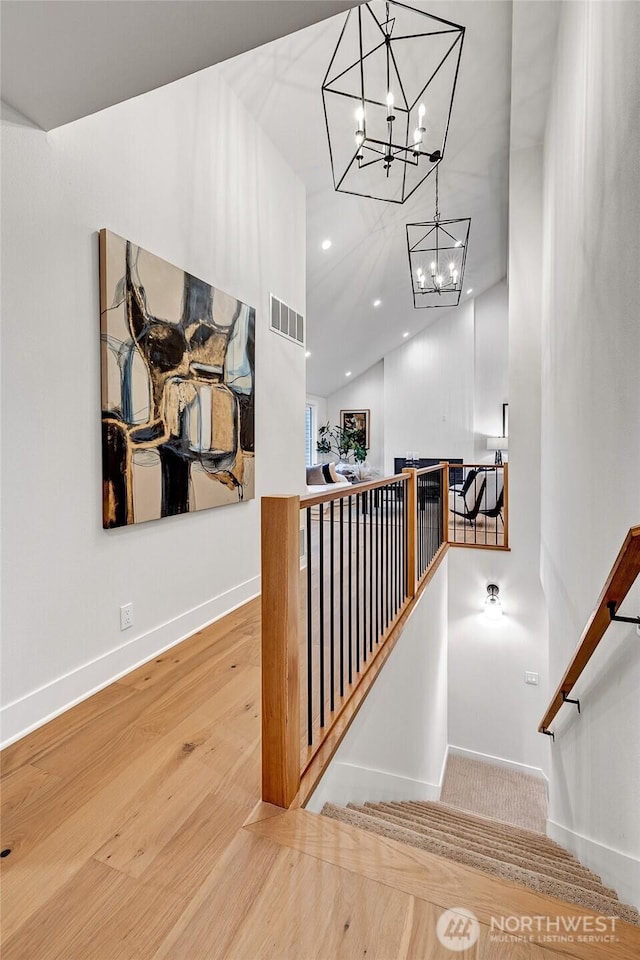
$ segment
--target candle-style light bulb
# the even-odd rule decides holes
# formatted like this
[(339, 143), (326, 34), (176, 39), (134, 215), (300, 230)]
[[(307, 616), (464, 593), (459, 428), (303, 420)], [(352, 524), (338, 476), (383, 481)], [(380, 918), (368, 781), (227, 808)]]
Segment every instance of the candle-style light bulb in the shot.
[(386, 102), (387, 106), (389, 109), (389, 111), (391, 111), (394, 105), (394, 96), (392, 92), (390, 91), (389, 90), (386, 96)]
[(364, 132), (361, 130), (357, 130), (355, 134), (355, 138), (357, 146), (360, 147), (364, 141)]
[(449, 269), (452, 276), (455, 268), (455, 264), (452, 261), (449, 265)]
[(436, 279), (436, 284), (439, 286), (441, 286), (443, 282), (443, 277), (440, 275), (438, 275)]
[(431, 262), (430, 268), (431, 266), (431, 272), (432, 276), (435, 276), (436, 272), (436, 264), (435, 262)]
[(360, 127), (362, 127), (364, 120), (365, 115), (363, 106), (359, 106), (355, 112), (355, 117)]
[(425, 104), (421, 103), (418, 110), (418, 125), (422, 133), (424, 130), (424, 120), (426, 111)]

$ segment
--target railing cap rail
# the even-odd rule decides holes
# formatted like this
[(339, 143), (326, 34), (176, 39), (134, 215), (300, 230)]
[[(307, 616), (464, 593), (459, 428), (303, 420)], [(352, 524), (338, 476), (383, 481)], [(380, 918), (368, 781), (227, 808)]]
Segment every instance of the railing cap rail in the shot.
[(343, 499), (388, 485), (392, 483), (410, 479), (410, 475), (407, 471), (377, 480), (364, 482), (358, 482), (347, 487), (340, 484), (337, 490), (330, 490), (326, 493), (320, 494), (311, 494), (300, 497), (300, 509), (304, 509), (326, 502)]

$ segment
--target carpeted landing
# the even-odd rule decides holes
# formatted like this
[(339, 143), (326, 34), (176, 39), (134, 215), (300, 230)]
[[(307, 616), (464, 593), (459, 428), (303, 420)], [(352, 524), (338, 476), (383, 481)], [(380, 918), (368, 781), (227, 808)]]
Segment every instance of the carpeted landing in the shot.
[(616, 916), (640, 926), (640, 915), (636, 909), (619, 901), (615, 890), (605, 886), (599, 877), (584, 866), (566, 850), (537, 829), (527, 829), (504, 820), (515, 817), (522, 821), (528, 815), (523, 797), (531, 790), (533, 801), (530, 820), (537, 828), (540, 822), (540, 796), (532, 784), (521, 782), (522, 795), (512, 777), (524, 776), (496, 767), (481, 771), (482, 776), (492, 778), (498, 818), (476, 813), (479, 803), (484, 809), (491, 808), (485, 792), (480, 800), (478, 793), (470, 793), (466, 802), (473, 802), (475, 809), (473, 813), (452, 803), (464, 802), (464, 792), (470, 785), (462, 783), (454, 762), (454, 775), (449, 784), (448, 803), (419, 801), (351, 804), (343, 808), (327, 802), (322, 810), (323, 815), (385, 837), (396, 840), (502, 879), (519, 883), (537, 892), (573, 903), (607, 916)]
[(439, 801), (449, 806), (458, 807), (477, 815), (504, 821), (531, 831), (546, 834), (547, 800), (546, 781), (541, 777), (514, 771), (504, 767), (451, 754), (448, 758)]

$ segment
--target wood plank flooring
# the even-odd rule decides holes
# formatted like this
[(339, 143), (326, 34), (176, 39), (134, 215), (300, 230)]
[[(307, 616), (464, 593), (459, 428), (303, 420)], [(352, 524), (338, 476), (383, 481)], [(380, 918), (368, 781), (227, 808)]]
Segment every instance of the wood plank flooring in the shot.
[(616, 944), (546, 944), (500, 943), (490, 938), (490, 911), (579, 916), (583, 911), (301, 810), (285, 812), (260, 802), (260, 602), (254, 601), (142, 667), (4, 751), (2, 758), (2, 850), (12, 851), (1, 860), (2, 960), (300, 960), (366, 957), (370, 960), (445, 960), (455, 955), (438, 942), (435, 927), (444, 907), (468, 907), (480, 920), (480, 939), (457, 956), (477, 960), (556, 960), (567, 957), (631, 959), (640, 951), (640, 931), (618, 922)]

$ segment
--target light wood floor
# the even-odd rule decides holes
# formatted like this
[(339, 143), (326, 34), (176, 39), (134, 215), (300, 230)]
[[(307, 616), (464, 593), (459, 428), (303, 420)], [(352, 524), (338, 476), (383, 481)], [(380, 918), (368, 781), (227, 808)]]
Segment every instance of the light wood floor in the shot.
[(581, 916), (584, 912), (399, 844), (299, 810), (285, 812), (260, 804), (259, 606), (253, 601), (6, 750), (2, 757), (2, 850), (12, 851), (2, 859), (2, 960), (291, 960), (357, 958), (372, 960), (444, 960), (456, 956), (436, 941), (436, 923), (444, 907), (468, 907), (482, 923), (479, 942), (458, 956), (478, 960), (553, 960), (561, 957), (636, 959), (640, 950), (639, 930), (618, 923), (616, 945), (565, 943), (553, 947), (491, 942), (488, 925), (495, 912)]

